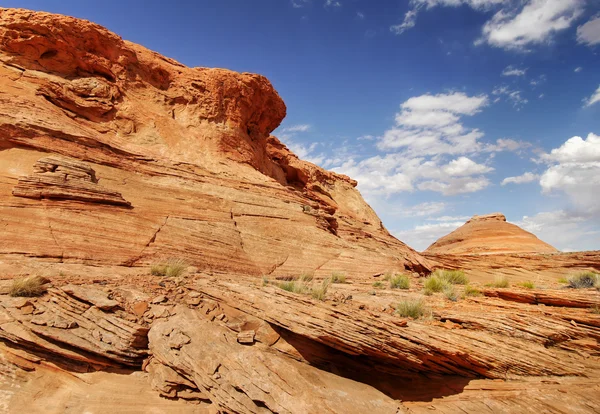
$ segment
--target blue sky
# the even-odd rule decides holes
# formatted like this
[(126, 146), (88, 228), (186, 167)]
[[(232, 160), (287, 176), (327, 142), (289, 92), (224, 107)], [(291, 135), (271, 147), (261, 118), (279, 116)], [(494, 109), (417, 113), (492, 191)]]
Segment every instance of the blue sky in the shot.
[(286, 102), (289, 114), (275, 134), (301, 156), (329, 169), (345, 173), (359, 181), (359, 189), (381, 217), (389, 231), (420, 251), (474, 215), (501, 211), (511, 220), (562, 250), (600, 249), (600, 14), (600, 0), (289, 0), (115, 1), (3, 1), (4, 7), (20, 7), (55, 12), (93, 20), (122, 36), (190, 66), (223, 67), (239, 71), (256, 72), (268, 77)]

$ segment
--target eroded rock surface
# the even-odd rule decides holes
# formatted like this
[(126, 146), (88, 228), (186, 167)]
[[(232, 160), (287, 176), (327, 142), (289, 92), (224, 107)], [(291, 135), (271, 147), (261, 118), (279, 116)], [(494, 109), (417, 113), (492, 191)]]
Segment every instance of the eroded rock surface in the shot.
[(286, 115), (285, 104), (264, 76), (219, 69), (189, 68), (125, 40), (93, 23), (63, 16), (12, 9), (0, 9), (0, 227), (0, 254), (16, 254), (103, 265), (146, 265), (160, 257), (179, 257), (202, 269), (258, 275), (340, 270), (357, 274), (369, 268), (424, 272), (431, 267), (426, 259), (390, 235), (355, 188), (357, 182), (300, 160), (271, 134)]

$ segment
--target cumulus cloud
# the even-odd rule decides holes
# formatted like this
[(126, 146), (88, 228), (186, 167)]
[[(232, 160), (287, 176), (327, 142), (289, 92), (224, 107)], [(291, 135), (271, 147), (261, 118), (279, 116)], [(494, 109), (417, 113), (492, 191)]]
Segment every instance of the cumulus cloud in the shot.
[(521, 69), (516, 67), (512, 65), (510, 65), (504, 69), (502, 73), (502, 76), (516, 76), (520, 77), (525, 75), (527, 71), (527, 69)]
[(540, 184), (544, 193), (562, 192), (566, 194), (573, 204), (576, 211), (592, 214), (600, 213), (600, 205), (597, 200), (600, 192), (600, 136), (590, 133), (586, 139), (576, 136), (569, 139), (562, 146), (540, 156), (540, 160), (548, 164), (548, 168), (540, 178)]
[(499, 11), (484, 25), (479, 43), (486, 43), (492, 46), (508, 49), (525, 49), (531, 45), (544, 43), (550, 40), (555, 33), (569, 28), (578, 17), (582, 14), (584, 6), (583, 0), (531, 0), (526, 2), (522, 9), (516, 9), (504, 8)]
[[(410, 0), (410, 10), (404, 16), (402, 23), (391, 27), (392, 32), (399, 34), (415, 26), (418, 14), (424, 10), (429, 10), (435, 7), (450, 7), (467, 6), (479, 11), (497, 10), (491, 19), (485, 23), (482, 29), (482, 36), (477, 40), (476, 45), (486, 43), (492, 46), (506, 49), (525, 50), (531, 45), (541, 44), (550, 41), (554, 34), (569, 28), (583, 12), (585, 4), (585, 0)], [(597, 38), (597, 27), (590, 21), (588, 27), (581, 26), (581, 34), (582, 42), (590, 43), (588, 39), (593, 40)]]
[(535, 181), (539, 178), (539, 175), (535, 174), (531, 172), (527, 172), (519, 176), (509, 177), (505, 178), (501, 183), (502, 186), (504, 186), (511, 183), (516, 184), (520, 184), (529, 183)]
[(480, 147), (477, 140), (483, 137), (483, 133), (476, 129), (465, 128), (460, 121), (463, 116), (473, 116), (489, 104), (487, 95), (469, 96), (460, 92), (453, 93), (432, 95), (428, 94), (410, 98), (401, 105), (401, 110), (395, 117), (396, 125), (384, 133), (377, 145), (380, 150), (402, 149), (411, 153), (424, 155), (445, 154), (459, 154), (477, 151)]
[(595, 45), (600, 44), (600, 16), (596, 16), (584, 24), (578, 27), (577, 32), (577, 39), (578, 43), (587, 45), (591, 46)]
[(379, 195), (388, 196), (404, 192), (413, 192), (416, 188), (420, 190), (438, 192), (444, 195), (453, 195), (478, 191), (488, 186), (490, 182), (482, 175), (493, 170), (493, 168), (477, 163), (465, 157), (460, 157), (446, 163), (439, 157), (430, 158), (420, 157), (412, 157), (402, 153), (391, 153), (384, 156), (371, 157), (358, 162), (352, 158), (333, 170), (353, 177), (358, 181), (360, 190), (369, 195)]
[(597, 90), (594, 92), (592, 96), (584, 101), (585, 105), (585, 107), (588, 107), (596, 103), (600, 102), (600, 85)]
[(577, 73), (581, 72), (583, 69), (582, 67), (578, 67), (574, 69), (574, 72)]

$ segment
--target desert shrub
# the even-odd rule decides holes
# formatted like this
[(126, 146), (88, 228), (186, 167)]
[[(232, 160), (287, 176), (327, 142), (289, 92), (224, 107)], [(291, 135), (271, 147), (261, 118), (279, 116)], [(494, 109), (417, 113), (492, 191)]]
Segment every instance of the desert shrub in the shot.
[(375, 296), (377, 295), (377, 292), (374, 290), (373, 290), (369, 292), (370, 295)]
[(321, 284), (322, 285), (313, 286), (310, 290), (311, 295), (314, 299), (322, 301), (325, 299), (327, 292), (329, 287), (332, 282), (331, 279), (324, 279)]
[(398, 303), (396, 310), (397, 314), (402, 317), (409, 317), (415, 319), (422, 317), (425, 313), (425, 306), (423, 300), (419, 299), (414, 299), (412, 300), (404, 300)]
[(590, 288), (596, 286), (600, 286), (600, 276), (593, 272), (588, 271), (586, 272), (582, 272), (576, 275), (571, 276), (568, 280), (568, 287), (576, 289)]
[(466, 297), (477, 296), (481, 296), (481, 292), (477, 288), (470, 286), (466, 286), (464, 290), (464, 294)]
[(410, 287), (410, 280), (408, 276), (400, 274), (393, 276), (390, 281), (390, 287), (393, 289), (409, 289)]
[(384, 280), (389, 281), (390, 281), (394, 274), (392, 271), (386, 271), (384, 274)]
[(497, 288), (506, 288), (510, 287), (509, 279), (505, 276), (496, 276), (494, 282), (489, 285), (489, 286)]
[(44, 285), (50, 282), (49, 280), (43, 277), (36, 275), (32, 276), (15, 278), (13, 281), (9, 291), (9, 295), (15, 297), (33, 297), (42, 295), (46, 290)]
[(595, 314), (600, 314), (600, 306), (598, 305), (591, 307), (590, 310), (591, 312)]
[(569, 283), (568, 279), (565, 277), (561, 277), (560, 279), (559, 277), (558, 283), (567, 284)]
[(167, 260), (163, 262), (157, 263), (151, 265), (150, 273), (155, 276), (177, 277), (183, 275), (188, 266), (186, 262), (182, 259), (176, 259), (172, 258)]
[(382, 288), (384, 287), (384, 283), (381, 281), (377, 281), (373, 283), (372, 286), (376, 288)]
[(531, 281), (526, 281), (519, 284), (519, 286), (520, 286), (527, 289), (533, 289), (535, 288), (535, 284)]
[(298, 282), (298, 281), (293, 280), (291, 281), (285, 281), (278, 283), (278, 287), (289, 292), (301, 294), (306, 293), (307, 289), (308, 290), (307, 286), (303, 283)]
[(459, 270), (448, 270), (438, 269), (432, 273), (432, 275), (446, 281), (451, 284), (466, 285), (469, 283), (469, 279), (468, 279), (463, 271)]
[(455, 286), (450, 285), (446, 287), (443, 292), (446, 298), (451, 301), (454, 302), (458, 301), (458, 295), (454, 287)]
[(450, 286), (450, 283), (443, 279), (439, 277), (434, 275), (430, 275), (430, 276), (426, 278), (423, 284), (424, 288), (425, 295), (430, 295), (436, 292), (441, 292), (449, 286)]
[(338, 272), (333, 272), (331, 278), (331, 283), (346, 283), (346, 278), (345, 274)]

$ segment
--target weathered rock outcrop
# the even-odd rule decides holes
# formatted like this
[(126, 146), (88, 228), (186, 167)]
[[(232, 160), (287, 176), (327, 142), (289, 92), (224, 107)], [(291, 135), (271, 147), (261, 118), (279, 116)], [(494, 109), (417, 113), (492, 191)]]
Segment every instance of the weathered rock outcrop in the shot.
[(357, 182), (298, 159), (271, 134), (286, 115), (285, 105), (268, 80), (262, 76), (219, 69), (189, 68), (125, 40), (93, 23), (63, 16), (0, 8), (0, 226), (0, 254), (21, 254), (64, 261), (102, 264), (145, 265), (159, 257), (179, 257), (204, 270), (250, 274), (295, 274), (312, 269), (324, 273), (339, 270), (357, 274), (363, 271), (394, 269), (424, 272), (431, 266), (424, 258), (389, 234), (355, 188)]
[(452, 255), (475, 254), (522, 253), (558, 253), (557, 249), (540, 240), (534, 235), (513, 224), (506, 222), (506, 217), (500, 213), (494, 213), (489, 215), (475, 216), (455, 231), (439, 239), (424, 252), (430, 254), (447, 254)]

